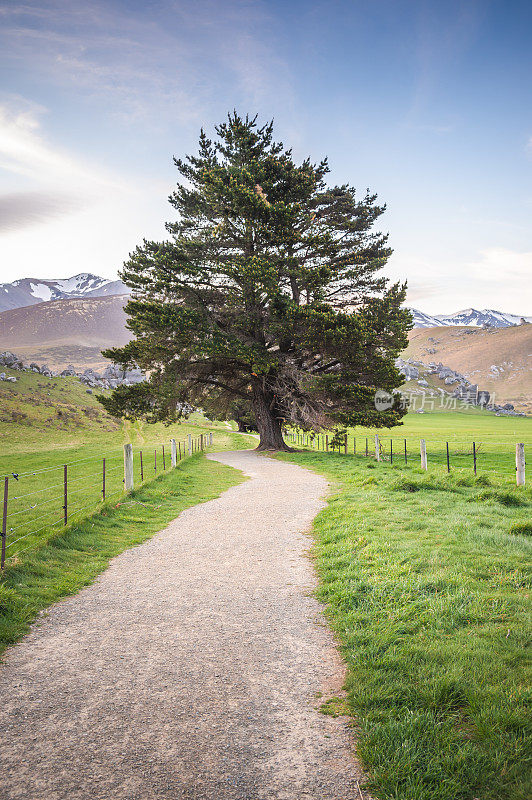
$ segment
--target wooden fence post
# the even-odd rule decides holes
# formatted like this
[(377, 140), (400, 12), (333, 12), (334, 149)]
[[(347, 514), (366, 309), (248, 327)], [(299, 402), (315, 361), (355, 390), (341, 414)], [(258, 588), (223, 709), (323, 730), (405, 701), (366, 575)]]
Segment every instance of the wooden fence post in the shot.
[(68, 514), (68, 505), (67, 482), (67, 466), (65, 463), (64, 468), (64, 478), (63, 485), (64, 493), (63, 491), (64, 497), (64, 503), (63, 507), (64, 515), (64, 525), (67, 526)]
[(171, 467), (174, 468), (177, 466), (177, 451), (176, 440), (173, 438), (170, 439), (171, 449)]
[(377, 461), (380, 461), (380, 446), (379, 437), (376, 433), (375, 436), (375, 457)]
[(2, 523), (2, 529), (1, 558), (0, 569), (4, 569), (5, 563), (6, 539), (7, 535), (7, 522), (8, 500), (9, 478), (6, 476), (4, 480), (3, 508)]
[(426, 444), (424, 439), (420, 439), (420, 445), (421, 465), (422, 469), (427, 470), (427, 463)]
[(188, 434), (188, 454), (189, 456), (192, 455), (192, 435), (190, 434)]
[(209, 435), (210, 437), (210, 441), (209, 443), (212, 447), (213, 441), (213, 434), (211, 431)]
[(525, 485), (525, 458), (524, 443), (517, 443), (516, 446), (516, 481), (518, 486)]
[(124, 444), (124, 488), (127, 493), (134, 488), (133, 465), (133, 449), (131, 443)]

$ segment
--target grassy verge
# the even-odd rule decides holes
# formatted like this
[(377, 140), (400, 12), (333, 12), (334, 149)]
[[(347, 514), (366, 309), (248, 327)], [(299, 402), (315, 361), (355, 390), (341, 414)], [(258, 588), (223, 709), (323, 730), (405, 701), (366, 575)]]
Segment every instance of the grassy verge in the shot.
[[(47, 450), (37, 435), (27, 441), (28, 452), (3, 452), (0, 458), (0, 475), (7, 475), (9, 479), (8, 491), (6, 561), (8, 565), (20, 559), (55, 535), (64, 525), (64, 464), (67, 471), (67, 523), (73, 525), (102, 507), (103, 461), (105, 456), (105, 477), (106, 499), (114, 503), (124, 494), (123, 446), (116, 439), (93, 435), (87, 429), (83, 443), (65, 445), (58, 436), (59, 442), (49, 435)], [(139, 424), (124, 426), (122, 433), (133, 445), (133, 475), (135, 488), (170, 470), (170, 436), (178, 441), (180, 462), (186, 451), (186, 438), (188, 433), (196, 443), (200, 434), (214, 433), (213, 450), (236, 449), (252, 446), (255, 440), (249, 437), (238, 435), (222, 426), (208, 423), (202, 418), (182, 424), (170, 426)], [(3, 495), (3, 480), (0, 489), (0, 502)]]
[(50, 538), (38, 549), (26, 555), (24, 561), (7, 567), (0, 582), (0, 652), (22, 636), (40, 611), (59, 599), (72, 594), (91, 582), (107, 565), (110, 559), (130, 547), (144, 542), (176, 517), (183, 509), (214, 498), (243, 479), (240, 473), (227, 466), (207, 460), (202, 455), (195, 455), (185, 461), (174, 470), (166, 473), (120, 500), (120, 504), (106, 505), (100, 512)]
[(441, 470), (428, 475), (415, 468), (401, 468), (362, 458), (306, 452), (280, 456), (325, 474), (338, 488), (316, 520), (316, 554), (321, 596), (348, 663), (348, 698), (358, 731), (358, 752), (371, 777), (369, 787), (376, 797), (398, 800), (523, 800), (531, 796), (530, 730), (526, 704), (530, 697), (530, 663), (527, 657), (530, 629), (530, 573), (532, 546), (532, 493), (529, 488), (500, 487), (485, 476), (448, 476)]

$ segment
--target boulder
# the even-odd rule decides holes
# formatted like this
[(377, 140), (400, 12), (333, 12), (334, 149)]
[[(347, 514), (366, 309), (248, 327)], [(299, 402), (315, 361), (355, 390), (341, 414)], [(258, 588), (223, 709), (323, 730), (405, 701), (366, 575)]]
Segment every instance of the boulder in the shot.
[(13, 353), (9, 351), (4, 351), (6, 352), (0, 353), (0, 364), (7, 366), (12, 366), (20, 362), (17, 356)]

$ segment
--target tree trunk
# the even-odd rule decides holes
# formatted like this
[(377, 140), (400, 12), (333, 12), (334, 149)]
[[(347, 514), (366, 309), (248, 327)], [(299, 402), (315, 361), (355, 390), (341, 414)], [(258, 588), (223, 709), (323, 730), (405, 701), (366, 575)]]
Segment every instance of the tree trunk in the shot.
[(271, 409), (273, 397), (264, 392), (261, 386), (253, 386), (253, 394), (252, 405), (260, 438), (259, 446), (256, 449), (260, 451), (269, 450), (292, 452), (294, 451), (285, 443), (282, 435), (281, 420), (275, 416), (274, 410)]

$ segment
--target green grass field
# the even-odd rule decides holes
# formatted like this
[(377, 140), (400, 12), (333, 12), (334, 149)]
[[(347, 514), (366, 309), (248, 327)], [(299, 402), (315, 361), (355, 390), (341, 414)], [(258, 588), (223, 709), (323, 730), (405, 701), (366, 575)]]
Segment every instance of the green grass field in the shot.
[[(530, 602), (532, 539), (532, 489), (501, 484), (498, 473), (480, 471), (476, 477), (435, 467), (432, 472), (359, 456), (304, 452), (279, 456), (327, 475), (334, 487), (328, 505), (315, 520), (316, 562), (320, 580), (319, 595), (341, 644), (348, 667), (348, 701), (355, 720), (359, 754), (370, 776), (369, 788), (376, 797), (388, 800), (519, 800), (532, 797), (530, 733)], [(423, 433), (422, 420), (413, 420), (413, 434)]]
[[(105, 457), (105, 484), (107, 505), (119, 502), (123, 493), (123, 444), (130, 441), (133, 445), (135, 486), (146, 483), (170, 469), (170, 438), (176, 438), (182, 458), (186, 452), (185, 442), (189, 433), (195, 442), (201, 434), (214, 433), (213, 449), (237, 449), (248, 446), (248, 437), (235, 434), (226, 424), (210, 422), (198, 413), (182, 424), (169, 426), (140, 423), (122, 423), (109, 417), (92, 394), (75, 378), (46, 379), (38, 374), (11, 372), (19, 378), (15, 384), (0, 383), (0, 477), (9, 477), (6, 552), (6, 563), (10, 565), (42, 545), (64, 527), (64, 466), (67, 466), (67, 524), (72, 525), (101, 508), (103, 499), (103, 461)], [(0, 504), (4, 486), (0, 485)]]
[[(423, 414), (411, 413), (407, 414), (402, 425), (389, 429), (370, 429), (362, 428), (350, 429), (348, 437), (348, 452), (352, 454), (356, 442), (356, 454), (365, 454), (367, 437), (369, 454), (373, 454), (375, 449), (374, 436), (379, 435), (383, 459), (389, 464), (391, 456), (394, 464), (405, 464), (404, 442), (406, 438), (407, 452), (407, 463), (412, 466), (420, 464), (420, 439), (425, 438), (429, 470), (436, 468), (447, 469), (446, 452), (446, 443), (449, 442), (450, 463), (451, 471), (465, 474), (473, 474), (473, 441), (476, 449), (477, 472), (483, 472), (502, 482), (515, 482), (515, 445), (519, 442), (525, 443), (525, 452), (532, 453), (532, 418), (496, 416), (492, 413), (473, 409), (465, 411), (443, 411), (436, 409)], [(324, 448), (321, 435), (320, 448)]]

